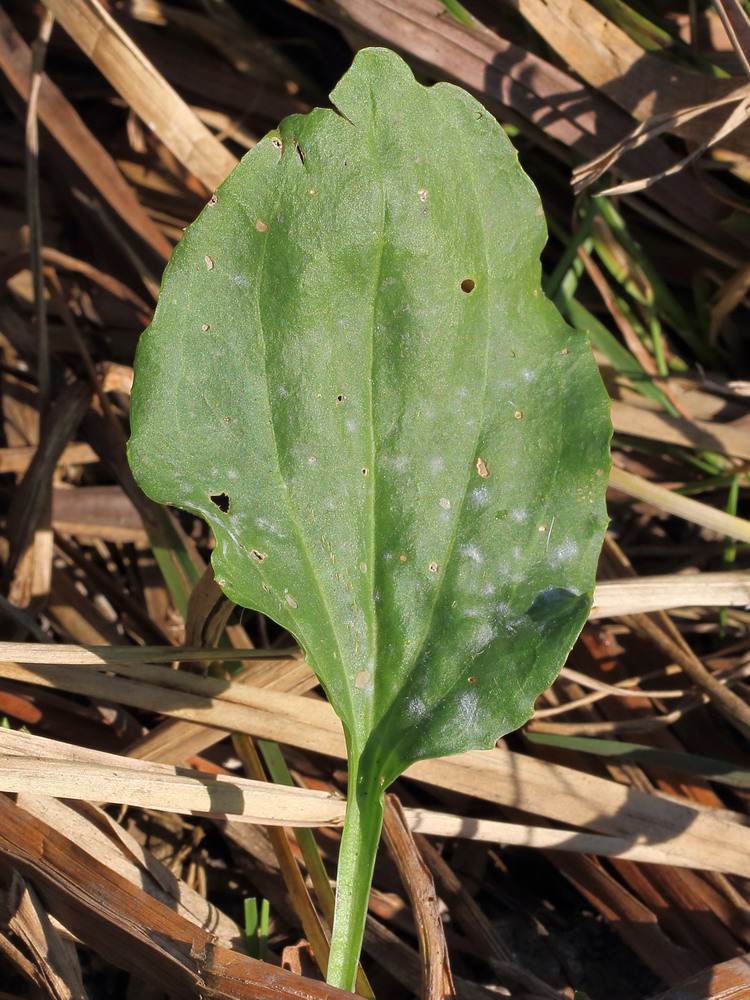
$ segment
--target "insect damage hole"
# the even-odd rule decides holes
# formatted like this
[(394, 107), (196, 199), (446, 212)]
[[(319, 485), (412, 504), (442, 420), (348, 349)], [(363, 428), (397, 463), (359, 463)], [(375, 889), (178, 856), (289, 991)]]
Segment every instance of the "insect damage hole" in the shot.
[(294, 147), (296, 151), (302, 165), (304, 166), (306, 158), (306, 154), (299, 143), (295, 138), (294, 143)]
[(268, 557), (267, 553), (263, 553), (256, 549), (252, 549), (250, 554), (253, 559), (259, 563), (263, 563)]
[(210, 495), (211, 501), (224, 513), (228, 513), (230, 506), (230, 499), (226, 493), (218, 493), (220, 494)]
[(461, 281), (460, 288), (464, 293), (469, 294), (475, 290), (476, 284), (474, 280), (470, 278), (466, 278)]
[(278, 150), (283, 150), (283, 143), (281, 138), (275, 136), (271, 140), (271, 144)]

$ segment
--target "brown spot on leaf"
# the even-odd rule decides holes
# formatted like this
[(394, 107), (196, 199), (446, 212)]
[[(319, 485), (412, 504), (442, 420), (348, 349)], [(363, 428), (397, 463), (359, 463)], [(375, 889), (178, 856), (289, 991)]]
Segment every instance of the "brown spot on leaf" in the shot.
[(476, 466), (478, 475), (483, 478), (488, 478), (490, 474), (488, 467), (485, 461), (481, 456), (477, 460)]

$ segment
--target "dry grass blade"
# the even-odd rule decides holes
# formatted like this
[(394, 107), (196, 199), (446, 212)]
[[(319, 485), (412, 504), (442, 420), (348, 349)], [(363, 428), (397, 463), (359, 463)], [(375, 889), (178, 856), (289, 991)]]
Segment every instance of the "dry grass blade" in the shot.
[(632, 578), (600, 582), (596, 588), (590, 618), (597, 618), (697, 606), (727, 607), (731, 606), (750, 607), (750, 574), (746, 570), (723, 573), (672, 574), (643, 578)]
[[(15, 447), (0, 448), (0, 473), (14, 472), (23, 473), (27, 470), (37, 449), (32, 446), (17, 446)], [(96, 454), (88, 444), (82, 443), (72, 443), (65, 448), (59, 458), (58, 465), (73, 465), (93, 463), (98, 460)]]
[(750, 522), (671, 491), (614, 465), (610, 474), (610, 485), (632, 496), (649, 503), (662, 510), (736, 540), (750, 543)]
[(0, 642), (0, 657), (22, 663), (37, 663), (77, 665), (140, 664), (181, 661), (188, 662), (235, 660), (300, 660), (301, 656), (297, 649), (266, 650), (225, 648), (208, 648), (192, 646), (105, 646), (89, 647), (70, 644), (22, 643)]
[(14, 870), (10, 878), (10, 884), (4, 892), (0, 909), (5, 911), (0, 919), (33, 960), (37, 976), (37, 983), (52, 1000), (87, 1000), (88, 995), (83, 985), (81, 968), (74, 945), (60, 935), (50, 920), (36, 893)]
[(736, 54), (743, 66), (746, 73), (750, 76), (750, 23), (747, 14), (739, 0), (716, 0), (715, 7), (723, 23)]
[(653, 996), (648, 1000), (750, 1000), (750, 952), (743, 955), (702, 970), (688, 980), (657, 996)]
[(600, 192), (601, 196), (623, 195), (645, 190), (660, 181), (681, 171), (706, 151), (737, 130), (750, 119), (750, 96), (745, 96), (729, 114), (723, 123), (687, 155), (677, 163), (655, 174), (640, 179), (610, 187)]
[(400, 876), (411, 902), (416, 926), (423, 971), (422, 982), (422, 1000), (444, 1000), (456, 996), (442, 921), (440, 916), (434, 882), (409, 830), (403, 811), (396, 797), (388, 794), (386, 801), (383, 830), (384, 838), (390, 854), (399, 869)]
[(681, 170), (705, 151), (737, 128), (747, 119), (750, 94), (748, 86), (744, 85), (731, 93), (701, 104), (655, 115), (642, 122), (627, 136), (599, 156), (573, 170), (574, 190), (579, 193), (598, 179), (627, 153), (640, 148), (663, 133), (675, 130), (680, 126), (729, 104), (738, 103), (738, 107), (731, 112), (722, 125), (705, 138), (684, 158), (664, 169), (647, 177), (601, 191), (602, 195), (624, 194), (646, 189), (656, 182)]
[(175, 874), (149, 850), (101, 809), (89, 803), (65, 803), (47, 796), (23, 793), (17, 796), (17, 805), (39, 820), (52, 826), (70, 841), (79, 845), (80, 850), (93, 857), (126, 879), (144, 893), (172, 909), (185, 919), (213, 935), (222, 946), (231, 947), (241, 944), (242, 934), (237, 924)]
[(53, 471), (90, 403), (90, 392), (84, 384), (74, 384), (62, 392), (48, 416), (39, 446), (14, 496), (8, 512), (8, 534), (11, 546), (5, 566), (5, 579), (7, 584), (32, 537), (48, 503)]
[(236, 159), (208, 130), (111, 16), (98, 0), (44, 0), (47, 7), (130, 106), (173, 154), (209, 191), (213, 191), (225, 178), (237, 163)]
[(4, 792), (25, 792), (81, 800), (101, 800), (121, 804), (135, 804), (147, 808), (187, 813), (193, 812), (237, 815), (267, 825), (341, 825), (344, 805), (328, 793), (271, 784), (262, 780), (242, 780), (219, 774), (206, 774), (83, 749), (8, 730), (0, 730), (0, 786)]
[(26, 160), (27, 208), (29, 219), (29, 241), (37, 325), (38, 358), (37, 362), (38, 398), (40, 422), (45, 418), (50, 400), (50, 370), (49, 341), (42, 261), (43, 234), (39, 192), (39, 163), (38, 102), (46, 52), (54, 21), (52, 16), (47, 11), (43, 17), (38, 36), (32, 45), (31, 72), (25, 134), (26, 138)]

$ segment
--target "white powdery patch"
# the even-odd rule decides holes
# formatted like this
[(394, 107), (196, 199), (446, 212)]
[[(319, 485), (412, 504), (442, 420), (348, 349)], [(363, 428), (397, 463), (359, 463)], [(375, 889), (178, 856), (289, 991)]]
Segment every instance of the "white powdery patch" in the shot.
[(478, 711), (478, 695), (476, 691), (470, 690), (461, 693), (458, 698), (458, 725), (462, 727), (472, 727), (475, 723)]
[(472, 506), (481, 508), (487, 506), (490, 501), (490, 496), (488, 488), (484, 486), (471, 489), (470, 496), (470, 501)]
[(517, 523), (522, 523), (529, 519), (529, 514), (527, 510), (523, 508), (516, 508), (510, 511), (510, 518)]
[(579, 550), (578, 545), (573, 539), (567, 539), (554, 549), (553, 557), (556, 562), (564, 562), (572, 559), (577, 555)]
[(527, 368), (522, 370), (521, 375), (523, 380), (528, 383), (535, 381), (537, 377), (537, 373), (530, 369)]
[(486, 649), (494, 640), (497, 636), (497, 630), (486, 624), (482, 624), (476, 631), (473, 637), (473, 642), (474, 652), (480, 652)]
[(359, 428), (358, 422), (353, 419), (347, 419), (345, 422), (345, 427), (348, 432), (352, 434), (356, 433)]
[(262, 530), (266, 531), (279, 538), (284, 538), (285, 536), (279, 528), (267, 519), (262, 517), (255, 519), (255, 525)]
[(429, 460), (428, 466), (430, 470), (433, 474), (442, 471), (444, 468), (444, 461), (442, 457), (436, 456)]
[(409, 700), (407, 708), (409, 715), (415, 718), (422, 718), (425, 714), (425, 709), (426, 707), (424, 702), (420, 697), (415, 697)]
[(469, 544), (460, 545), (460, 552), (476, 564), (480, 564), (484, 561), (482, 555), (476, 547), (476, 546)]
[(235, 480), (239, 478), (239, 474), (237, 470), (228, 470), (226, 474), (229, 479)]

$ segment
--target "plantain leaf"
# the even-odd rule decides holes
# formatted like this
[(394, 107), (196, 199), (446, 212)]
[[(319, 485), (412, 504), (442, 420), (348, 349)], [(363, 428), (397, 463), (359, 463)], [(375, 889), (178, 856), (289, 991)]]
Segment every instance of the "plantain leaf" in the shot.
[[(607, 398), (586, 339), (567, 326), (541, 292), (539, 255), (546, 236), (540, 200), (498, 122), (468, 94), (453, 85), (420, 86), (400, 58), (384, 49), (363, 50), (331, 96), (337, 108), (289, 118), (253, 148), (185, 234), (168, 267), (154, 321), (139, 343), (133, 394), (131, 464), (139, 482), (151, 498), (197, 512), (211, 524), (217, 540), (212, 562), (220, 586), (234, 602), (265, 613), (297, 637), (344, 725), (349, 749), (351, 846), (342, 845), (338, 906), (347, 911), (365, 904), (384, 788), (413, 761), (492, 745), (531, 716), (535, 697), (553, 681), (587, 616), (603, 533), (610, 429)], [(335, 940), (332, 979), (351, 989)]]

